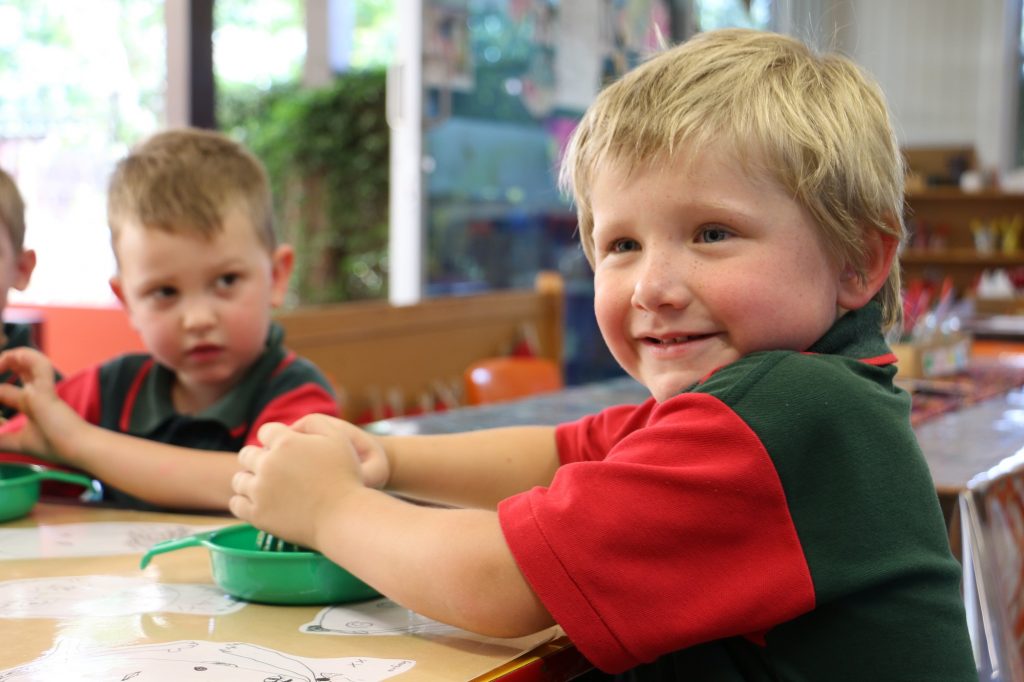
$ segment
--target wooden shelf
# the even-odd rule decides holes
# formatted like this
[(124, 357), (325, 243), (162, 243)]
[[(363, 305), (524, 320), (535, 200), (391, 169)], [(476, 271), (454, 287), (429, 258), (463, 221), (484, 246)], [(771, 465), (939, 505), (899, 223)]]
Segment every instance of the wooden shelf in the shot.
[(1024, 204), (1024, 194), (1005, 192), (995, 189), (988, 189), (975, 192), (966, 192), (954, 187), (936, 187), (925, 190), (910, 191), (905, 194), (907, 202), (911, 205), (921, 202), (929, 201), (944, 202), (982, 203), (1000, 202)]
[(900, 259), (903, 264), (926, 265), (957, 265), (974, 266), (982, 268), (991, 267), (1011, 267), (1024, 264), (1024, 251), (1012, 254), (995, 253), (989, 254), (982, 254), (971, 248), (931, 249), (916, 249), (908, 248), (901, 255)]
[(905, 249), (900, 258), (905, 280), (921, 277), (932, 280), (950, 275), (960, 295), (968, 293), (984, 270), (999, 267), (1008, 269), (1024, 265), (1024, 250), (1010, 254), (999, 252), (988, 254), (979, 253), (974, 247), (974, 239), (970, 226), (974, 220), (991, 221), (1011, 219), (1014, 215), (1024, 215), (1024, 194), (1003, 192), (994, 188), (975, 192), (964, 192), (956, 187), (948, 186), (906, 192), (908, 226), (913, 230), (922, 230), (922, 236), (927, 240), (934, 236), (942, 238), (943, 248)]

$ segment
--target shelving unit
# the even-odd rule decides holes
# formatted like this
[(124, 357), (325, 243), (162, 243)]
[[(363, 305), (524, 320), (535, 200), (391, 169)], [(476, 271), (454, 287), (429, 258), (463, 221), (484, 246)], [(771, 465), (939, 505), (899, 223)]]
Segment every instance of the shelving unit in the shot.
[(1024, 260), (1024, 254), (1005, 254), (1001, 253), (983, 254), (978, 253), (974, 247), (968, 248), (946, 248), (941, 250), (931, 249), (906, 248), (902, 256), (903, 265), (967, 266), (975, 268), (1002, 267), (1010, 267), (1021, 264)]
[(952, 277), (957, 290), (962, 293), (970, 289), (983, 270), (999, 267), (1008, 269), (1024, 265), (1024, 246), (1012, 253), (1001, 252), (981, 253), (976, 250), (970, 224), (973, 219), (990, 220), (1024, 214), (1024, 194), (1013, 194), (995, 190), (967, 193), (955, 188), (944, 187), (906, 193), (908, 227), (916, 225), (944, 238), (944, 244), (916, 247), (913, 239), (901, 256), (904, 278), (922, 277), (936, 280), (948, 275)]

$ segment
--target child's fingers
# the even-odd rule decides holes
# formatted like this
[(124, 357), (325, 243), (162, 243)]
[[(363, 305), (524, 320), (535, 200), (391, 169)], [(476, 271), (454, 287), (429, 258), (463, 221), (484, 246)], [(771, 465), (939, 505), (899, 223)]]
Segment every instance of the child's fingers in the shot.
[(0, 383), (0, 405), (2, 405), (17, 409), (19, 411), (23, 411), (22, 406), (23, 389), (13, 384)]
[(0, 353), (0, 371), (10, 371), (17, 375), (24, 381), (31, 381), (43, 378), (48, 378), (52, 380), (53, 371), (52, 366), (46, 356), (37, 350), (25, 347), (20, 347)]
[(261, 459), (265, 454), (266, 450), (262, 447), (253, 445), (243, 446), (239, 453), (238, 457), (240, 466), (246, 471), (238, 473), (255, 472)]
[(299, 433), (330, 436), (345, 432), (343, 427), (347, 424), (339, 419), (318, 413), (307, 415), (297, 420), (292, 424), (291, 429)]
[(237, 472), (232, 476), (231, 485), (232, 489), (236, 495), (251, 499), (250, 491), (255, 477), (251, 471), (246, 470)]
[(232, 515), (244, 521), (250, 521), (252, 513), (252, 502), (247, 498), (238, 494), (234, 494), (229, 500), (228, 507)]
[(279, 422), (269, 422), (261, 425), (257, 432), (257, 439), (267, 448), (273, 447), (274, 443), (283, 435), (290, 431), (289, 427)]

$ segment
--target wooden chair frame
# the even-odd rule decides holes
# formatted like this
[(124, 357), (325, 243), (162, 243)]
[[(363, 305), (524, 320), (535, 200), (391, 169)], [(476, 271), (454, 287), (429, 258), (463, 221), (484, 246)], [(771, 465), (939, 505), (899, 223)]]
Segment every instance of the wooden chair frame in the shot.
[(541, 272), (532, 290), (504, 290), (468, 296), (427, 299), (413, 305), (394, 306), (384, 301), (365, 301), (295, 309), (279, 313), (275, 318), (285, 328), (285, 345), (318, 365), (335, 384), (343, 400), (343, 416), (354, 420), (388, 400), (399, 411), (419, 408), (422, 397), (446, 389), (457, 396), (462, 390), (462, 372), (469, 364), (482, 358), (507, 354), (518, 341), (532, 339), (538, 355), (562, 363), (564, 302), (562, 277), (554, 272)]

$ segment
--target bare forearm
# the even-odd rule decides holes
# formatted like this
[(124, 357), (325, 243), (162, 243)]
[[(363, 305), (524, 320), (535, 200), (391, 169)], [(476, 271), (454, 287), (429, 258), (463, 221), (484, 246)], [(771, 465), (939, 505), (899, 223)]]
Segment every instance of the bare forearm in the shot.
[(226, 510), (231, 494), (231, 477), (239, 469), (235, 452), (213, 452), (175, 446), (144, 439), (89, 425), (72, 441), (62, 445), (59, 454), (64, 461), (87, 472), (106, 483), (156, 506), (184, 509)]
[(316, 545), (325, 554), (398, 603), (433, 619), (486, 635), (503, 637), (522, 636), (554, 623), (521, 574), (507, 546), (495, 512), (482, 510), (426, 508), (398, 500), (376, 490), (362, 489), (344, 497), (316, 529)]
[(493, 509), (500, 500), (538, 485), (548, 485), (559, 465), (553, 427), (511, 427), (446, 435), (382, 438), (390, 462), (391, 474), (388, 485), (389, 490), (412, 497), (461, 506)]

